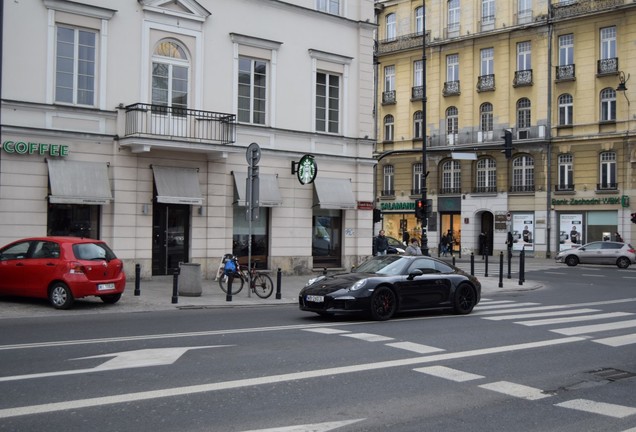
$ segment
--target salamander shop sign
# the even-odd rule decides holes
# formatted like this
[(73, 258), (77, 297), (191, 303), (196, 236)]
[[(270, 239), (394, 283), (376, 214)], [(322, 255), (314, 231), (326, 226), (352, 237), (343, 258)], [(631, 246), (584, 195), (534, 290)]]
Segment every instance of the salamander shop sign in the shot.
[(20, 141), (7, 140), (2, 143), (2, 151), (9, 154), (30, 155), (35, 154), (39, 155), (58, 156), (63, 157), (69, 155), (69, 147), (66, 145), (41, 143)]
[(415, 203), (416, 202), (413, 201), (409, 202), (393, 202), (381, 203), (381, 207), (380, 205), (382, 211), (399, 210), (410, 210), (414, 211), (415, 207)]

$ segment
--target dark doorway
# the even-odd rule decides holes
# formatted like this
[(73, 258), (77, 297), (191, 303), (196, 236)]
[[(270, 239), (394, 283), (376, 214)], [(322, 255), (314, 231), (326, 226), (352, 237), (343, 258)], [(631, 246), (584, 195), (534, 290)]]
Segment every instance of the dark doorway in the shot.
[(167, 204), (163, 203), (155, 203), (153, 207), (153, 240), (152, 263), (152, 275), (166, 275), (173, 274), (173, 270), (179, 267), (179, 262), (188, 262), (189, 258), (189, 237), (190, 205)]
[[(493, 240), (494, 218), (493, 214), (490, 212), (483, 212), (481, 215), (481, 229), (486, 235), (486, 245), (488, 249), (488, 255), (491, 256), (493, 255), (493, 249), (494, 245)], [(478, 237), (476, 240), (477, 250), (479, 249)]]

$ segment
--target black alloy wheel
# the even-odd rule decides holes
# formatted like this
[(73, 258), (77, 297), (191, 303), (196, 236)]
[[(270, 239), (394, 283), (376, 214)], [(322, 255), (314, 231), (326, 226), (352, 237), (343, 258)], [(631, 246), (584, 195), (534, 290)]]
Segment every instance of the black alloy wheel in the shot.
[(372, 296), (371, 303), (371, 315), (374, 320), (383, 321), (390, 319), (395, 313), (397, 309), (397, 299), (395, 293), (388, 287), (383, 286), (376, 288)]
[(578, 265), (579, 261), (578, 257), (577, 257), (574, 255), (570, 255), (565, 258), (565, 263), (569, 266), (574, 266)]
[(455, 296), (454, 309), (454, 313), (462, 315), (469, 314), (473, 309), (476, 304), (477, 299), (474, 288), (469, 285), (465, 283), (459, 285), (456, 291)]
[(619, 257), (617, 260), (616, 265), (617, 263), (618, 268), (622, 269), (626, 269), (630, 266), (631, 262), (627, 257)]

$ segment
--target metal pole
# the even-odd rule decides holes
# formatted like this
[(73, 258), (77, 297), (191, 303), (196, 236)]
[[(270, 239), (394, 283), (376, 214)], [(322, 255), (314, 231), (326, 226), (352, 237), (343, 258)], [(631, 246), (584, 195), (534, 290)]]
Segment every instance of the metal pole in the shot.
[[(422, 198), (423, 202), (426, 206), (428, 214), (427, 187), (427, 138), (426, 127), (427, 123), (426, 102), (426, 24), (426, 17), (425, 0), (422, 0), (422, 180)], [(427, 252), (425, 255), (428, 255), (428, 240), (425, 230), (427, 226), (427, 214), (425, 214), (422, 219), (421, 223), (422, 227), (422, 249)]]
[(474, 255), (474, 252), (471, 252), (470, 261), (470, 273), (473, 277), (475, 273)]
[(175, 268), (173, 272), (173, 284), (172, 303), (174, 304), (178, 303), (178, 286), (179, 268)]
[(139, 296), (140, 294), (140, 278), (141, 268), (140, 264), (136, 264), (135, 267), (135, 283), (134, 296)]
[(282, 272), (281, 268), (278, 268), (277, 273), (277, 284), (276, 299), (281, 299), (282, 297), (281, 292)]
[(502, 288), (503, 286), (503, 262), (504, 260), (503, 255), (503, 251), (501, 251), (500, 254), (499, 273), (499, 283), (498, 287)]

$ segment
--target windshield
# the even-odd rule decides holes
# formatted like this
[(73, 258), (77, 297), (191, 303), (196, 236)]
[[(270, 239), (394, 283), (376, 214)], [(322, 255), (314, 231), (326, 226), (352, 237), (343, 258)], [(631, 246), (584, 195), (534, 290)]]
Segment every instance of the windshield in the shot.
[(403, 259), (399, 256), (395, 255), (385, 255), (387, 256), (376, 257), (369, 259), (356, 268), (354, 272), (365, 273), (373, 273), (390, 275), (401, 274), (405, 264)]

